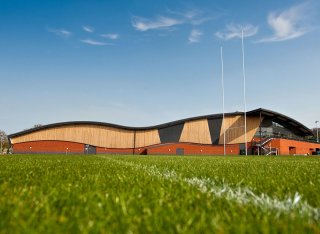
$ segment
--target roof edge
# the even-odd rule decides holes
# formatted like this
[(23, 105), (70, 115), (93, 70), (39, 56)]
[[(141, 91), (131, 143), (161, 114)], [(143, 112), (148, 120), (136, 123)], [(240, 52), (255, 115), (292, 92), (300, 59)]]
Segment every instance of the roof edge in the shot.
[[(73, 121), (61, 122), (50, 124), (45, 125), (38, 127), (25, 130), (15, 133), (8, 135), (9, 139), (23, 135), (50, 128), (66, 126), (71, 125), (93, 125), (98, 126), (111, 127), (120, 129), (138, 131), (166, 128), (174, 125), (183, 124), (184, 122), (206, 118), (207, 119), (218, 118), (224, 115), (221, 113), (217, 114), (205, 115), (187, 118), (169, 122), (157, 125), (144, 127), (132, 127), (114, 124), (110, 123), (90, 121)], [(283, 118), (294, 123), (301, 128), (311, 135), (313, 135), (312, 131), (304, 125), (297, 121), (289, 117), (279, 113), (266, 109), (262, 108), (258, 108), (247, 112), (247, 115), (256, 115), (263, 112), (282, 117)], [(230, 116), (241, 115), (245, 113), (237, 111), (235, 112), (225, 113), (225, 116)]]

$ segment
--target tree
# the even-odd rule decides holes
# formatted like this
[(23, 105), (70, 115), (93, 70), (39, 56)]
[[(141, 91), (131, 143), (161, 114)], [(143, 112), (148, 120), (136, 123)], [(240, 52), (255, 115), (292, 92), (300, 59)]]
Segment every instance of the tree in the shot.
[(7, 151), (9, 147), (9, 143), (8, 138), (5, 132), (6, 131), (0, 130), (0, 154), (6, 153), (6, 151)]

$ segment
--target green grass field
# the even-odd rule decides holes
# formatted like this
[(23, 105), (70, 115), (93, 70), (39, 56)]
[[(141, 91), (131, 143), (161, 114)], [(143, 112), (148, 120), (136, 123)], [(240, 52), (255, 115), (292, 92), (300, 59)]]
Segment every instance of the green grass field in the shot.
[(0, 233), (7, 233), (320, 233), (320, 157), (241, 157), (165, 156), (112, 156), (20, 155), (0, 156)]

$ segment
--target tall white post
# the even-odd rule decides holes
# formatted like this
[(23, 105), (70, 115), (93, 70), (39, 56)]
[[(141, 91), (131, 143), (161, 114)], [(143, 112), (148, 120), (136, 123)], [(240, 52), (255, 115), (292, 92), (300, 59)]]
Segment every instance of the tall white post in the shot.
[(225, 127), (224, 116), (225, 118), (225, 113), (224, 96), (224, 72), (223, 55), (223, 49), (221, 46), (221, 77), (222, 93), (222, 110), (223, 108), (222, 117), (223, 115), (222, 120), (223, 137), (224, 151), (224, 155), (226, 155), (226, 142)]
[(244, 101), (244, 127), (245, 145), (245, 155), (247, 155), (247, 130), (246, 113), (246, 85), (245, 68), (244, 51), (244, 47), (243, 32), (243, 28), (242, 31), (242, 61), (243, 79), (243, 83)]

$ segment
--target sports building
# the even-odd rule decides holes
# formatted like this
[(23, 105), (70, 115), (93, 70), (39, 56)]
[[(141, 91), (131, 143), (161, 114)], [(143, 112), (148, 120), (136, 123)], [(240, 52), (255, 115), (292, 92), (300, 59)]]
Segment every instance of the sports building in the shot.
[(307, 155), (319, 150), (320, 146), (316, 141), (307, 140), (314, 138), (312, 131), (301, 123), (285, 115), (272, 111), (260, 108), (246, 113), (246, 125), (247, 133), (245, 135), (244, 112), (225, 113), (224, 118), (222, 114), (208, 115), (185, 119), (150, 127), (127, 127), (107, 123), (82, 121), (76, 122), (66, 122), (51, 124), (27, 130), (10, 135), (9, 137), (14, 153), (82, 154), (148, 154), (155, 155), (160, 154), (171, 155), (224, 155), (224, 146), (227, 155), (237, 155), (245, 152), (245, 145), (247, 145), (248, 154), (261, 154), (268, 155), (272, 154), (285, 155), (303, 154)]

